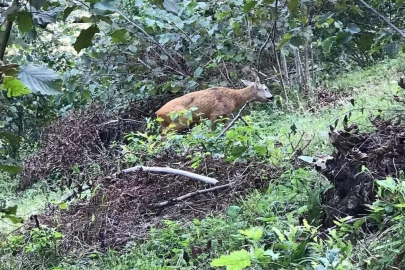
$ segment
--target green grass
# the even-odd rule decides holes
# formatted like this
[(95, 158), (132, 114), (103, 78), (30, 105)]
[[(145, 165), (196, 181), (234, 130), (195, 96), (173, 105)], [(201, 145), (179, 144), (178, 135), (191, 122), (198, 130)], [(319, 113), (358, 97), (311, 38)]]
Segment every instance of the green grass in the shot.
[[(17, 179), (13, 179), (8, 176), (2, 175), (0, 178), (0, 201), (2, 200), (6, 202), (6, 206), (18, 205), (17, 216), (27, 219), (32, 215), (38, 214), (43, 212), (48, 202), (59, 201), (66, 192), (67, 191), (50, 191), (47, 185), (41, 182), (36, 184), (30, 189), (23, 192), (16, 193), (15, 190), (17, 183)], [(14, 224), (6, 219), (2, 219), (0, 223), (0, 233), (6, 234), (21, 226), (18, 224)]]
[[(257, 226), (267, 232), (266, 241), (277, 242), (276, 235), (270, 233), (273, 226), (281, 230), (298, 225), (298, 221), (302, 214), (317, 208), (312, 195), (323, 190), (326, 185), (322, 177), (311, 169), (291, 169), (284, 173), (278, 180), (271, 184), (268, 190), (263, 192), (253, 191), (246, 200), (236, 202), (226, 213), (210, 215), (201, 220), (189, 222), (166, 221), (160, 229), (152, 229), (150, 238), (142, 242), (136, 242), (120, 253), (111, 251), (106, 254), (82, 260), (62, 263), (60, 269), (207, 269), (212, 260), (246, 246), (246, 242), (237, 231)], [(392, 115), (394, 109), (404, 109), (401, 104), (391, 103), (393, 94), (402, 95), (402, 90), (397, 85), (399, 74), (403, 68), (404, 57), (385, 61), (375, 66), (343, 75), (327, 84), (327, 88), (337, 92), (344, 91), (356, 100), (354, 106), (347, 102), (341, 102), (314, 112), (299, 110), (285, 114), (273, 106), (268, 106), (263, 110), (252, 111), (250, 115), (244, 118), (254, 129), (249, 131), (240, 121), (234, 126), (234, 132), (229, 132), (220, 147), (227, 147), (227, 142), (235, 141), (235, 136), (242, 134), (259, 134), (246, 138), (246, 142), (253, 146), (262, 146), (267, 148), (267, 153), (263, 155), (263, 159), (278, 166), (291, 167), (289, 156), (297, 145), (303, 146), (310, 142), (304, 151), (304, 155), (329, 154), (332, 150), (328, 136), (329, 126), (339, 119), (338, 128), (342, 128), (343, 117), (351, 112), (349, 123), (357, 123), (362, 131), (369, 131), (371, 127), (369, 120), (370, 116), (380, 114), (388, 117)], [(31, 214), (42, 212), (47, 201), (57, 200), (61, 198), (63, 192), (49, 192), (44, 185), (38, 184), (28, 191), (15, 195), (13, 181), (5, 176), (0, 176), (0, 198), (5, 199), (9, 205), (18, 204), (18, 214), (26, 218)], [(171, 142), (181, 153), (197, 140), (194, 138), (207, 130), (200, 126), (195, 128), (189, 135), (173, 137)], [(353, 257), (357, 259), (353, 263), (360, 265), (366, 256), (363, 246), (358, 246)], [(192, 246), (206, 250), (187, 264), (185, 253), (192, 258)], [(9, 232), (14, 226), (1, 222), (0, 232)], [(141, 150), (151, 147), (154, 139), (145, 145)], [(291, 134), (291, 126), (296, 126), (296, 134)], [(281, 143), (282, 147), (274, 148), (275, 143)], [(252, 156), (245, 155), (246, 160)]]

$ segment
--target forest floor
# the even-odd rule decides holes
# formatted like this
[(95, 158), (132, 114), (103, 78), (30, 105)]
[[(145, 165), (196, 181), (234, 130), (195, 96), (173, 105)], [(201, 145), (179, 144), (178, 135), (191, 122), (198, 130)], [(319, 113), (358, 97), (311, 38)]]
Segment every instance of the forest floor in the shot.
[[(283, 229), (302, 224), (302, 217), (309, 218), (311, 211), (321, 212), (314, 196), (323, 192), (329, 184), (325, 177), (311, 165), (304, 162), (298, 156), (310, 157), (332, 154), (334, 148), (329, 139), (330, 128), (343, 129), (345, 125), (356, 124), (361, 134), (375, 130), (370, 120), (379, 115), (385, 118), (393, 117), (398, 109), (403, 108), (403, 103), (395, 101), (395, 96), (404, 96), (403, 91), (398, 85), (398, 81), (403, 72), (403, 57), (392, 60), (388, 60), (370, 68), (344, 74), (314, 91), (318, 94), (313, 99), (314, 106), (306, 109), (280, 110), (280, 101), (273, 106), (258, 105), (244, 118), (250, 126), (238, 121), (221, 142), (213, 140), (220, 131), (206, 136), (204, 127), (196, 127), (187, 135), (174, 135), (168, 139), (169, 143), (161, 142), (159, 138), (132, 126), (121, 128), (123, 135), (134, 130), (140, 130), (143, 135), (131, 135), (129, 144), (122, 149), (128, 154), (123, 157), (118, 155), (115, 146), (94, 147), (98, 142), (94, 141), (91, 147), (104, 149), (101, 156), (93, 157), (90, 152), (86, 152), (86, 157), (92, 157), (92, 173), (81, 175), (79, 168), (73, 179), (99, 188), (82, 192), (80, 199), (65, 200), (74, 190), (65, 178), (61, 189), (50, 186), (49, 181), (32, 182), (16, 181), (5, 176), (0, 183), (0, 200), (5, 200), (8, 205), (18, 205), (17, 215), (27, 219), (26, 226), (35, 227), (36, 223), (50, 227), (57, 227), (64, 237), (58, 246), (58, 255), (65, 259), (50, 263), (50, 269), (208, 269), (212, 260), (248, 245), (239, 232), (254, 227)], [(142, 164), (148, 166), (168, 166), (214, 177), (220, 181), (217, 185), (230, 185), (216, 191), (199, 194), (194, 193), (211, 187), (189, 179), (171, 175), (156, 175), (143, 172), (123, 176), (115, 174), (120, 164)], [(360, 244), (354, 247), (351, 259), (353, 269), (374, 257)], [(91, 125), (83, 120), (79, 125), (73, 115), (69, 133), (73, 127), (93, 126), (98, 133), (97, 127), (110, 119), (99, 119)], [(16, 231), (19, 226), (0, 220), (0, 236)], [(25, 171), (25, 178), (35, 175), (36, 179), (41, 179), (41, 170)], [(84, 135), (77, 143), (77, 148), (83, 147), (82, 141), (91, 142), (91, 138)], [(194, 194), (186, 200), (176, 201), (176, 198), (188, 194)], [(208, 142), (196, 150), (201, 136)], [(3, 269), (14, 269), (16, 262), (9, 262)], [(35, 162), (45, 159), (38, 155), (37, 161), (32, 161), (32, 168), (38, 168)], [(58, 161), (48, 155), (47, 165)], [(108, 138), (104, 143), (114, 144), (114, 139)], [(15, 192), (23, 184), (25, 191)], [(69, 163), (65, 166), (69, 171), (73, 165)], [(58, 147), (53, 144), (48, 149), (54, 149)], [(63, 130), (57, 129), (64, 138)], [(350, 113), (346, 123), (344, 119)]]

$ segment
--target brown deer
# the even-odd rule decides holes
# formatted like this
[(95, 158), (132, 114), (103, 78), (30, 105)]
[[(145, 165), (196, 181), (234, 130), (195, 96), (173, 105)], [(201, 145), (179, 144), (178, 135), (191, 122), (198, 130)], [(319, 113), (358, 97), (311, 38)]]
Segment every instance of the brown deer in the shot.
[[(178, 98), (172, 100), (167, 103), (156, 112), (157, 117), (160, 118), (162, 131), (164, 133), (170, 130), (181, 131), (188, 128), (191, 124), (200, 122), (203, 118), (211, 120), (211, 127), (214, 131), (216, 127), (216, 120), (221, 116), (228, 116), (240, 108), (246, 103), (250, 101), (266, 102), (272, 100), (273, 96), (265, 85), (261, 83), (257, 76), (255, 82), (241, 80), (246, 87), (238, 90), (222, 87), (215, 87), (186, 94)], [(191, 114), (181, 113), (191, 109)], [(178, 115), (174, 118), (170, 116), (177, 113)]]

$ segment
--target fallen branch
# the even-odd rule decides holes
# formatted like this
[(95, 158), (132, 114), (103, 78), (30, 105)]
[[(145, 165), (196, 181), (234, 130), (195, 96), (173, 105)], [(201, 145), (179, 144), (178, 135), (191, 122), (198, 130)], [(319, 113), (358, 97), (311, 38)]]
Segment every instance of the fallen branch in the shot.
[(136, 166), (124, 170), (121, 172), (128, 173), (138, 171), (142, 171), (156, 173), (167, 173), (184, 176), (190, 178), (195, 179), (202, 182), (214, 185), (218, 182), (216, 179), (200, 175), (182, 170), (174, 169), (167, 167), (150, 167), (140, 166)]
[(236, 121), (237, 119), (241, 117), (241, 113), (246, 106), (247, 106), (250, 101), (249, 101), (245, 103), (239, 111), (238, 113), (225, 129), (222, 131), (216, 139), (216, 140), (223, 136), (225, 132), (229, 130), (233, 125)]
[(158, 208), (167, 206), (172, 205), (189, 198), (199, 195), (211, 192), (217, 190), (224, 189), (232, 186), (233, 184), (234, 183), (230, 183), (228, 184), (227, 184), (210, 188), (189, 193), (186, 194), (177, 198), (176, 198), (153, 205), (152, 207), (154, 208)]

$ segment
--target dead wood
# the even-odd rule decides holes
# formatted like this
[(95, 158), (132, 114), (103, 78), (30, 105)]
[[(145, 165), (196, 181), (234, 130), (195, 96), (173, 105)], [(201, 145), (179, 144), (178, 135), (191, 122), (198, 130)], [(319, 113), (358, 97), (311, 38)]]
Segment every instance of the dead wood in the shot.
[(152, 167), (140, 166), (137, 166), (126, 169), (125, 168), (122, 172), (127, 173), (139, 171), (149, 172), (156, 173), (167, 173), (179, 175), (198, 180), (199, 181), (209, 184), (215, 185), (218, 181), (216, 179), (200, 175), (182, 170), (170, 168), (168, 167)]
[(196, 196), (199, 195), (214, 191), (231, 187), (234, 184), (232, 183), (231, 183), (215, 187), (202, 190), (198, 190), (194, 192), (188, 193), (184, 195), (177, 198), (171, 199), (167, 201), (162, 202), (152, 206), (154, 208), (164, 207), (167, 206), (175, 204), (185, 200)]

